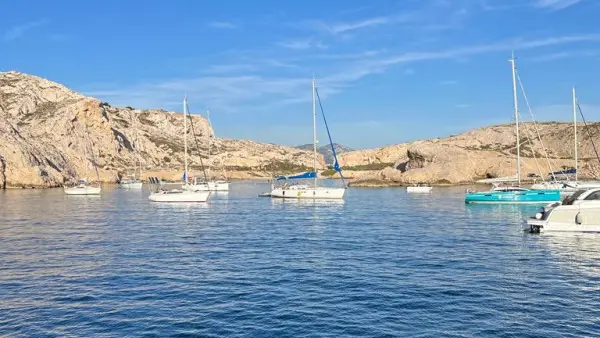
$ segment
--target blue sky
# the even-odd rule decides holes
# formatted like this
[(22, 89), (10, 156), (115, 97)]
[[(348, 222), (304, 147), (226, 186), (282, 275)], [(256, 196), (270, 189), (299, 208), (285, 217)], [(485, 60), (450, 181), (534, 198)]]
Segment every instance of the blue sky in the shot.
[[(208, 107), (218, 136), (292, 145), (310, 143), (312, 139), (311, 78), (315, 73), (334, 141), (356, 148), (375, 147), (412, 140), (455, 134), (478, 126), (510, 122), (512, 111), (511, 73), (508, 59), (514, 49), (520, 74), (537, 120), (568, 120), (570, 116), (570, 87), (576, 85), (588, 120), (598, 120), (600, 97), (597, 93), (600, 76), (600, 2), (592, 0), (511, 0), (291, 1), (119, 1), (0, 1), (0, 71), (16, 70), (41, 76), (62, 83), (75, 90), (119, 106), (180, 110), (182, 96), (187, 92), (192, 112), (201, 113)], [(320, 139), (324, 144), (327, 138), (320, 133)]]

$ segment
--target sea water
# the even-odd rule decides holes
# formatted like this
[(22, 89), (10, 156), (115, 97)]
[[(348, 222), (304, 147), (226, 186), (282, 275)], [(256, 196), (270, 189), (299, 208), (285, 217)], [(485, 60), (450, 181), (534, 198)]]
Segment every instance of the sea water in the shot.
[(159, 204), (148, 201), (148, 191), (128, 191), (106, 186), (100, 196), (66, 196), (61, 189), (35, 190), (11, 190), (0, 192), (0, 335), (47, 337), (70, 336), (100, 336), (301, 337), (600, 337), (600, 235), (533, 235), (520, 231), (520, 219), (538, 211), (536, 206), (486, 205), (464, 205), (464, 188), (435, 188), (431, 194), (409, 195), (401, 188), (370, 189), (350, 188), (344, 202), (277, 200), (257, 197), (257, 193), (269, 190), (269, 185), (250, 182), (234, 182), (229, 193), (215, 193), (206, 204)]

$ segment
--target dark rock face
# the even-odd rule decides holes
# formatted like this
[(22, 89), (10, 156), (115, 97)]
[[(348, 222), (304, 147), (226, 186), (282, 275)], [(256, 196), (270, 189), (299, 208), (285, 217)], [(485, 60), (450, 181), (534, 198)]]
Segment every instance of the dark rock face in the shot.
[(6, 189), (6, 162), (5, 158), (1, 153), (0, 155), (0, 189)]

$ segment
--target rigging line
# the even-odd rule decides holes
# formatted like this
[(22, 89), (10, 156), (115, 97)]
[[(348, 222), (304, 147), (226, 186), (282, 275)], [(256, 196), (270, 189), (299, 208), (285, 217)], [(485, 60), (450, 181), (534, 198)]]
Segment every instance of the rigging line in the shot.
[(590, 131), (582, 111), (581, 107), (580, 107), (578, 98), (576, 98), (576, 104), (581, 116), (584, 123), (585, 128), (589, 138), (593, 146), (593, 147), (596, 157), (600, 163), (600, 157), (598, 153), (597, 149), (594, 142)]
[(326, 119), (318, 91), (318, 90), (315, 86), (315, 91), (319, 104), (319, 105), (327, 132), (331, 147), (335, 162), (334, 163), (334, 170), (338, 172), (341, 178), (344, 187), (346, 187), (345, 179), (344, 178), (338, 161), (336, 152), (332, 140)]
[(540, 166), (538, 162), (535, 150), (533, 147), (534, 145), (531, 136), (529, 128), (528, 129), (526, 125), (525, 124), (523, 129), (525, 130), (526, 136), (530, 146), (536, 167), (538, 171), (538, 172), (542, 178), (542, 181), (544, 176)]
[[(543, 152), (545, 156), (549, 170), (553, 179), (556, 180), (556, 176), (554, 175), (554, 171), (546, 148), (544, 145), (539, 132), (532, 109), (526, 94), (524, 88), (523, 84), (519, 75), (517, 73), (517, 78), (524, 98), (533, 122), (536, 133), (542, 147)], [(542, 175), (542, 178), (545, 182), (544, 177), (545, 175)], [(565, 176), (568, 179), (569, 178)]]
[[(210, 113), (207, 109), (208, 112), (207, 117), (207, 121), (212, 132), (209, 135), (209, 139), (212, 135), (215, 145), (215, 149), (216, 147), (217, 151), (220, 149), (217, 143), (217, 139), (212, 122), (210, 118)], [(220, 165), (221, 173), (226, 182), (228, 180), (224, 164), (222, 160), (220, 159), (217, 160)], [(210, 171), (210, 163), (209, 165), (209, 173)], [(209, 151), (210, 153), (210, 149), (209, 147)], [(212, 142), (209, 143), (212, 144)]]
[[(208, 184), (208, 180), (205, 168), (203, 163), (200, 149), (201, 149), (198, 142), (194, 128), (193, 120), (188, 105), (187, 110), (188, 114), (192, 131), (192, 132), (196, 146), (198, 153), (202, 170), (205, 182)], [(188, 173), (185, 173), (187, 178)], [(186, 132), (188, 131), (183, 131)]]

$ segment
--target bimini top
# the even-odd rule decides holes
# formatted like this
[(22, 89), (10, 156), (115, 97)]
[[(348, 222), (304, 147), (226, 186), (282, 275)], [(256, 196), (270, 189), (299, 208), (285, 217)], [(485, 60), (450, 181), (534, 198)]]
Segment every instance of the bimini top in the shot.
[(548, 176), (563, 175), (575, 174), (577, 172), (576, 169), (568, 169), (566, 170), (557, 171), (549, 173), (548, 172)]
[(303, 179), (316, 178), (316, 172), (312, 171), (310, 172), (306, 172), (301, 174), (289, 176), (280, 176), (275, 179), (278, 180), (300, 179)]

